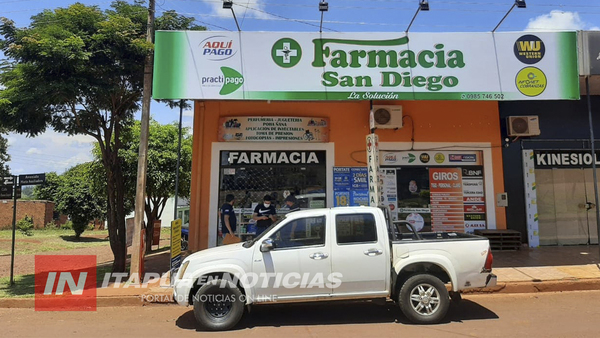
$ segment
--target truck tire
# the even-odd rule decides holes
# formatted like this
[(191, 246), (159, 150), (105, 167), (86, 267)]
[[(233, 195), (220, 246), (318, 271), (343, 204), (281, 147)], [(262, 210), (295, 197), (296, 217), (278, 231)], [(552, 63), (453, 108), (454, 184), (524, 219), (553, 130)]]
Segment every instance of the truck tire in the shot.
[(236, 325), (242, 317), (244, 310), (244, 296), (237, 286), (229, 281), (219, 279), (208, 282), (201, 287), (196, 293), (194, 297), (194, 313), (196, 320), (201, 327), (207, 330), (214, 331), (226, 330), (230, 329)]
[(445, 285), (439, 278), (429, 274), (416, 274), (407, 279), (400, 291), (398, 300), (400, 308), (406, 317), (412, 322), (418, 324), (430, 324), (439, 323), (445, 316), (448, 310), (450, 302), (449, 295)]

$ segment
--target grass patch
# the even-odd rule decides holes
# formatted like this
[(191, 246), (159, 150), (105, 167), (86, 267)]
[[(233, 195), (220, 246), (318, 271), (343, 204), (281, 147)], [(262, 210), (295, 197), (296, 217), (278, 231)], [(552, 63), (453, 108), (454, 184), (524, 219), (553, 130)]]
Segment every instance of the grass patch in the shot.
[(10, 277), (0, 278), (0, 298), (30, 298), (34, 297), (35, 279), (33, 274), (25, 275), (15, 276), (14, 279), (15, 284), (13, 286), (9, 286)]
[[(72, 230), (54, 229), (40, 229), (32, 231), (34, 236), (26, 236), (18, 232), (14, 235), (16, 240), (15, 247), (16, 255), (36, 254), (37, 253), (52, 251), (58, 251), (68, 249), (85, 248), (95, 246), (109, 245), (108, 234), (108, 230), (97, 230), (84, 232), (79, 240), (76, 239)], [(10, 255), (12, 238), (12, 230), (0, 230), (0, 256), (5, 255)]]

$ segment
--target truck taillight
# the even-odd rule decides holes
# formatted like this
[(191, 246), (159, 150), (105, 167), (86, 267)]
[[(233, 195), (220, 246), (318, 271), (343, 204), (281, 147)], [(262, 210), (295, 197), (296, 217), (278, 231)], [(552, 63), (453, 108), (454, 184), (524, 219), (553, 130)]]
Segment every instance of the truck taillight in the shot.
[(485, 263), (484, 268), (485, 271), (490, 272), (492, 271), (493, 257), (491, 247), (489, 247), (488, 250), (488, 252)]

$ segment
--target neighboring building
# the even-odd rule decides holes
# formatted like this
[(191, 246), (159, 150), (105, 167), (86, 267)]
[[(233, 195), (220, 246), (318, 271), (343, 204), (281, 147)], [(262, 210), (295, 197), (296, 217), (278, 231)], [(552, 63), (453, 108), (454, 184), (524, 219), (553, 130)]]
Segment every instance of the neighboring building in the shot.
[[(17, 200), (17, 206), (16, 221), (19, 221), (27, 216), (33, 218), (34, 228), (39, 229), (43, 228), (48, 224), (54, 221), (58, 225), (60, 222), (59, 218), (54, 211), (55, 203), (50, 201), (38, 200)], [(12, 229), (13, 213), (13, 200), (2, 200), (0, 203), (0, 229)]]
[[(533, 247), (540, 245), (563, 245), (598, 244), (598, 229), (596, 219), (596, 207), (592, 161), (600, 168), (600, 87), (600, 32), (579, 32), (579, 67), (581, 100), (575, 101), (499, 102), (503, 138), (507, 138), (507, 147), (503, 150), (504, 174), (508, 196), (507, 219), (508, 228), (521, 231), (523, 240)], [(523, 132), (523, 137), (509, 136), (508, 128), (511, 118), (521, 120), (520, 132), (513, 130), (513, 136)], [(596, 155), (591, 154), (589, 110), (593, 116)], [(539, 124), (538, 136), (527, 136), (531, 131), (523, 121), (532, 117), (535, 130)], [(589, 86), (589, 106), (585, 79), (587, 75)]]
[[(519, 230), (531, 246), (550, 245), (598, 244), (598, 232), (596, 223), (594, 187), (590, 148), (587, 97), (583, 95), (581, 101), (507, 102), (500, 102), (500, 116), (502, 120), (510, 116), (538, 116), (541, 135), (518, 140), (503, 150), (504, 172), (504, 179), (508, 196), (507, 219), (508, 229)], [(595, 135), (600, 136), (600, 96), (591, 96), (591, 104), (595, 121)], [(600, 169), (600, 143), (596, 140), (596, 162)], [(527, 226), (528, 222), (532, 224), (536, 223), (537, 231)], [(524, 170), (524, 160), (530, 162)]]
[[(477, 229), (507, 229), (506, 214), (499, 197), (506, 191), (503, 170), (503, 146), (498, 101), (579, 99), (575, 32), (518, 33), (356, 33), (157, 32), (153, 97), (160, 99), (195, 99), (192, 176), (190, 207), (190, 247), (193, 251), (216, 245), (219, 226), (218, 211), (228, 193), (235, 195), (240, 224), (247, 223), (255, 205), (269, 193), (280, 213), (286, 212), (282, 202), (286, 194), (301, 196), (302, 207), (327, 207), (376, 203), (389, 206), (395, 218), (408, 220), (422, 229), (469, 231)], [(378, 140), (372, 137), (370, 114), (373, 109)], [(367, 148), (380, 158), (367, 165)], [(379, 166), (381, 173), (370, 173)], [(372, 196), (380, 188), (381, 196)], [(388, 112), (376, 112), (381, 107)]]

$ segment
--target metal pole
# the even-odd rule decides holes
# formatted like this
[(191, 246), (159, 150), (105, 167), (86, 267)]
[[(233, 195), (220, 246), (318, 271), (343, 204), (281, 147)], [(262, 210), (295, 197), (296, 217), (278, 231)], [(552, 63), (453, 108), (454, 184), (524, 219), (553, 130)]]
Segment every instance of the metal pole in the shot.
[(509, 15), (516, 5), (516, 1), (515, 4), (513, 4), (509, 10), (504, 16), (494, 29), (493, 28), (492, 33), (496, 31), (508, 15)]
[(13, 210), (12, 233), (12, 241), (11, 256), (10, 279), (9, 285), (11, 286), (14, 285), (14, 267), (15, 247), (16, 219), (17, 197), (17, 182), (18, 176), (13, 176)]
[[(147, 164), (147, 157), (149, 130), (150, 109), (152, 85), (153, 57), (153, 51), (150, 51), (146, 57), (144, 71), (141, 123), (140, 129), (140, 138), (136, 192), (134, 220), (134, 232), (132, 242), (132, 248), (130, 272), (131, 276), (141, 281), (143, 271), (142, 267), (143, 263), (142, 241), (141, 236), (144, 218)], [(146, 41), (153, 44), (155, 7), (155, 0), (149, 0), (148, 20), (147, 25)], [(150, 245), (153, 243), (146, 243)]]
[[(589, 76), (585, 76), (586, 86), (586, 94), (587, 98), (588, 112), (590, 132), (590, 142), (592, 157), (592, 164), (594, 184), (595, 202), (596, 219), (598, 231), (599, 244), (600, 242), (600, 212), (599, 197), (597, 175), (596, 160), (593, 124), (590, 93), (589, 86)], [(600, 243), (599, 248), (600, 250)]]
[(176, 175), (175, 186), (174, 209), (174, 220), (178, 219), (177, 218), (178, 197), (179, 179), (179, 175), (180, 161), (181, 153), (182, 131), (182, 120), (183, 108), (184, 100), (180, 100), (180, 110), (178, 130), (179, 135), (178, 136), (178, 152), (177, 156)]

